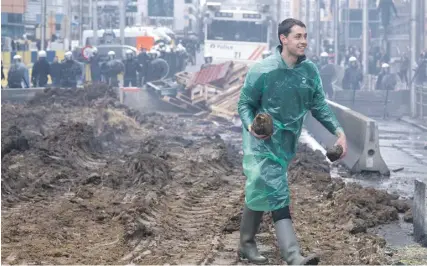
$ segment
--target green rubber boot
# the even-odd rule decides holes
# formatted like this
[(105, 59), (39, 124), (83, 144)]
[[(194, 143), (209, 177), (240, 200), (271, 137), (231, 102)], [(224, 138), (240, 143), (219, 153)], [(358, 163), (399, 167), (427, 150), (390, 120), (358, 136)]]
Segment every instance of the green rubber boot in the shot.
[(279, 247), (281, 255), (288, 265), (318, 265), (320, 260), (319, 256), (315, 254), (310, 255), (307, 257), (303, 257), (300, 252), (300, 248), (298, 242), (293, 226), (291, 219), (283, 219), (275, 222), (275, 229)]
[(241, 221), (240, 228), (240, 241), (238, 254), (241, 259), (246, 259), (250, 262), (256, 264), (266, 264), (268, 261), (268, 259), (260, 254), (257, 248), (255, 240), (255, 236), (259, 229), (263, 214), (263, 212), (259, 211), (252, 211), (245, 205)]

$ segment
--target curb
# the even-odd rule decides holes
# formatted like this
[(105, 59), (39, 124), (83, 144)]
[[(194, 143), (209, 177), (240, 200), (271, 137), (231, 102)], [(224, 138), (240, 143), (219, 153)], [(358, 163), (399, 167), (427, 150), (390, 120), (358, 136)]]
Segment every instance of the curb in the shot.
[(420, 124), (417, 121), (410, 118), (404, 117), (403, 116), (400, 120), (406, 123), (414, 126), (422, 130), (427, 132), (427, 126)]

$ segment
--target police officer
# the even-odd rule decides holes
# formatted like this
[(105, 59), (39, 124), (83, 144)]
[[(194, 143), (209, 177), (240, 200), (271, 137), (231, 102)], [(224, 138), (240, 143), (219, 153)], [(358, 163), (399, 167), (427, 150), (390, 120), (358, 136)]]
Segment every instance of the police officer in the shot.
[(383, 63), (381, 72), (378, 77), (376, 87), (377, 90), (393, 90), (396, 88), (397, 82), (397, 75), (393, 73), (391, 73), (389, 64), (385, 63)]
[(150, 58), (147, 52), (147, 49), (142, 47), (140, 50), (140, 52), (137, 57), (138, 63), (142, 66), (142, 70), (140, 74), (140, 82), (141, 86), (145, 83), (147, 79), (148, 67), (150, 63)]
[(169, 64), (162, 58), (161, 57), (161, 52), (154, 49), (151, 49), (149, 53), (150, 58), (150, 62), (148, 70), (147, 82), (157, 80), (163, 79), (163, 78), (167, 77), (170, 70)]
[(61, 86), (64, 87), (69, 88), (69, 87), (73, 88), (77, 87), (77, 81), (80, 77), (81, 79), (82, 72), (80, 64), (73, 59), (72, 53), (71, 51), (67, 51), (64, 56), (64, 60), (61, 64)]
[(177, 72), (184, 71), (186, 67), (187, 53), (186, 49), (183, 45), (181, 40), (180, 40), (176, 48), (176, 68)]
[(205, 54), (204, 59), (205, 62), (206, 63), (202, 64), (201, 69), (207, 68), (208, 67), (212, 65), (213, 59), (211, 54)]
[(156, 79), (154, 77), (155, 73), (155, 70), (152, 65), (151, 63), (156, 59), (157, 55), (158, 52), (156, 50), (152, 49), (147, 52), (147, 60), (145, 69), (145, 73), (144, 82), (149, 82)]
[(101, 66), (100, 57), (98, 53), (98, 51), (96, 47), (92, 47), (92, 52), (89, 58), (89, 62), (91, 74), (91, 79), (93, 83), (100, 82), (101, 80)]
[(126, 54), (126, 58), (123, 62), (124, 66), (124, 82), (123, 86), (128, 88), (130, 84), (133, 86), (137, 86), (137, 75), (138, 73), (142, 73), (142, 68), (134, 56), (133, 51), (127, 49)]
[(320, 61), (317, 55), (313, 55), (315, 56), (312, 56), (311, 60), (319, 69), (320, 63)]
[(4, 80), (5, 78), (4, 72), (3, 69), (3, 63), (1, 59), (1, 80)]
[(425, 82), (427, 82), (427, 52), (425, 51), (423, 51), (420, 55), (419, 59), (418, 60), (417, 66), (415, 69), (415, 74), (413, 78), (414, 80), (415, 78), (415, 84), (422, 84)]
[(47, 60), (46, 56), (47, 56), (45, 51), (41, 50), (40, 52), (39, 50), (38, 57), (39, 57), (37, 61), (33, 66), (32, 71), (32, 83), (34, 87), (44, 87), (47, 85), (48, 79), (48, 75), (50, 75), (50, 65)]
[(122, 62), (120, 60), (116, 59), (116, 56), (114, 51), (109, 51), (108, 54), (108, 60), (105, 64), (105, 74), (107, 79), (107, 83), (111, 86), (119, 86), (118, 76), (119, 74), (124, 72), (124, 66)]
[(363, 79), (363, 75), (362, 72), (359, 67), (358, 64), (356, 57), (353, 56), (349, 58), (349, 66), (346, 68), (344, 76), (342, 82), (342, 88), (346, 90), (360, 90)]
[(193, 40), (189, 40), (187, 41), (185, 46), (190, 60), (192, 65), (196, 65), (196, 61), (197, 43)]
[(16, 54), (13, 58), (13, 63), (10, 68), (8, 72), (8, 87), (11, 88), (23, 88), (22, 83), (23, 82), (24, 82), (25, 88), (29, 88), (29, 77), (28, 70), (22, 62), (21, 60), (21, 56)]
[(333, 64), (329, 63), (329, 54), (326, 52), (322, 52), (320, 56), (319, 70), (323, 86), (324, 91), (328, 98), (332, 98), (333, 96), (333, 92), (334, 92), (332, 83), (334, 80), (336, 76), (335, 66)]
[(58, 56), (56, 56), (55, 55), (54, 60), (50, 66), (50, 74), (52, 81), (52, 85), (55, 86), (60, 86), (61, 70), (61, 64), (58, 59)]

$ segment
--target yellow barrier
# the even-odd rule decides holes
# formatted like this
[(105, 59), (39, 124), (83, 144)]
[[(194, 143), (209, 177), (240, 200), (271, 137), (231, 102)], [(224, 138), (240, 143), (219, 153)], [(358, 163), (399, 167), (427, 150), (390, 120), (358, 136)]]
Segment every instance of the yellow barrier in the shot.
[(58, 56), (59, 61), (63, 60), (64, 58), (65, 51), (61, 51), (63, 50), (59, 51), (60, 50), (57, 51), (56, 52), (56, 56)]
[[(7, 83), (8, 72), (9, 68), (4, 68), (4, 72), (3, 70), (5, 76), (5, 80), (2, 80), (1, 83), (2, 87), (6, 87), (8, 82)], [(29, 82), (31, 83), (32, 70), (32, 66), (28, 68), (29, 76), (30, 80)], [(52, 82), (50, 76), (48, 76), (48, 83), (51, 83)], [(32, 84), (30, 84), (28, 85), (32, 86)]]
[(86, 64), (85, 69), (85, 80), (87, 81), (91, 81), (91, 76), (90, 65), (88, 64)]
[[(26, 65), (29, 70), (29, 75), (31, 79), (33, 63), (37, 60), (37, 51), (18, 51), (16, 52), (2, 52), (1, 55), (1, 59), (3, 64), (4, 70), (4, 72), (6, 79), (1, 81), (2, 86), (5, 87), (7, 84), (7, 74), (13, 59), (14, 54), (15, 55), (20, 55), (22, 58), (22, 62)], [(56, 50), (58, 51), (48, 51), (48, 57), (51, 62), (53, 59), (53, 57), (58, 56), (59, 61), (63, 60), (64, 58), (65, 51), (61, 50)], [(91, 78), (90, 77), (90, 72), (86, 72), (89, 73), (87, 77)], [(49, 82), (51, 82), (50, 76), (49, 78)]]
[(9, 66), (11, 63), (11, 53), (9, 52), (2, 52), (1, 59), (4, 67)]
[[(90, 67), (87, 63), (85, 66), (85, 80), (90, 83), (91, 79)], [(2, 80), (1, 83), (2, 87), (6, 87), (7, 85), (7, 78), (9, 67), (8, 65), (8, 67), (4, 67), (4, 70), (5, 80)], [(29, 77), (31, 80), (32, 72), (32, 64), (31, 67), (28, 67), (29, 73)], [(119, 74), (117, 78), (121, 81), (123, 81), (123, 74)], [(48, 78), (48, 83), (51, 83), (51, 79), (49, 75)]]
[[(2, 59), (3, 65), (4, 67), (8, 67), (11, 65), (13, 58), (14, 55), (20, 55), (22, 58), (22, 62), (27, 66), (32, 66), (36, 61), (38, 57), (37, 55), (38, 51), (19, 51), (15, 52), (2, 52)], [(57, 50), (55, 51), (46, 51), (47, 53), (47, 58), (49, 62), (53, 62), (53, 58), (58, 55), (59, 60), (65, 59), (64, 58), (65, 51), (61, 50)]]
[(22, 62), (26, 65), (32, 65), (32, 51), (19, 51), (15, 53), (9, 52), (2, 52), (2, 57), (3, 65), (4, 67), (8, 67), (11, 65), (12, 61), (14, 55), (20, 55), (22, 58)]

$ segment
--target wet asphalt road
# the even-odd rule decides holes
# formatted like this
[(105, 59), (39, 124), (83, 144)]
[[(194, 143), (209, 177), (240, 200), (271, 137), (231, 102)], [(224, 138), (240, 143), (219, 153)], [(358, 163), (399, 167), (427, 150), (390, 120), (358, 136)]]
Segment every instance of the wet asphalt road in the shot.
[(414, 180), (419, 179), (427, 181), (427, 151), (424, 147), (427, 142), (427, 132), (407, 123), (395, 120), (377, 120), (379, 130), (380, 146), (381, 155), (391, 171), (390, 177), (385, 178), (381, 178), (377, 176), (355, 176), (354, 180), (365, 186), (374, 187), (380, 189), (384, 189), (391, 193), (394, 193), (406, 198), (412, 198), (414, 191)]

